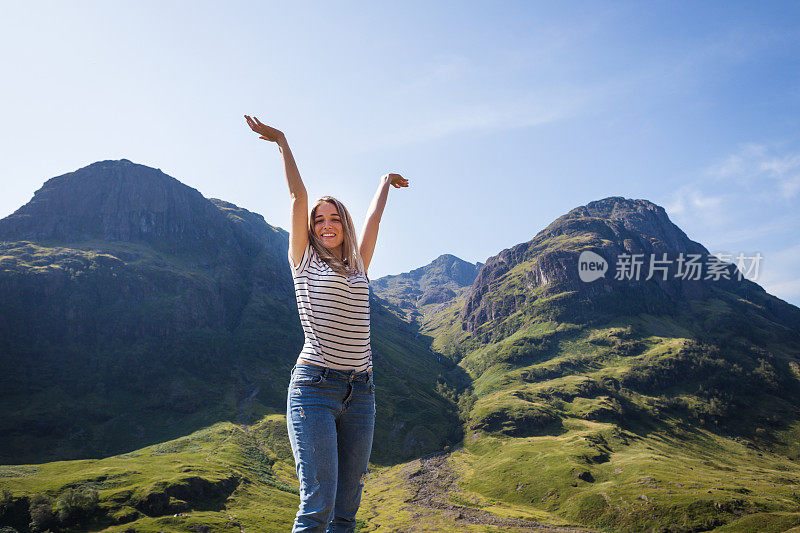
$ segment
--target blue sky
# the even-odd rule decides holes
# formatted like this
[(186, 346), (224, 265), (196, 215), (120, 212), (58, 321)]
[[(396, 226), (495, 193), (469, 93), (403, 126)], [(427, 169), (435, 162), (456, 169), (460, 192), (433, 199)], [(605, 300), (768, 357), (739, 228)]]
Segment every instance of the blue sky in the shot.
[(800, 3), (780, 2), (395, 2), (84, 2), (6, 2), (0, 25), (0, 52), (6, 75), (0, 90), (3, 111), (0, 218), (27, 202), (46, 179), (104, 159), (126, 159), (159, 168), (209, 197), (221, 198), (261, 214), (272, 224), (288, 228), (288, 193), (277, 146), (258, 139), (244, 124), (245, 113), (285, 131), (311, 196), (332, 194), (346, 203), (360, 228), (380, 175), (391, 170), (410, 179), (409, 189), (391, 189), (370, 271), (371, 278), (415, 269), (448, 252), (474, 263), (527, 240), (569, 209), (608, 196), (642, 197), (665, 207), (674, 223), (713, 252), (762, 254), (757, 282), (779, 297), (800, 305), (800, 62)]

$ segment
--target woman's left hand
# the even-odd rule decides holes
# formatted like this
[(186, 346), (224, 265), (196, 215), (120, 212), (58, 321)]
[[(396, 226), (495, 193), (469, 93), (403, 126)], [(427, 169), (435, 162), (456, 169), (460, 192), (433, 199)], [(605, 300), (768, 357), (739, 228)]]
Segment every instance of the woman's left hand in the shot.
[(400, 174), (388, 173), (381, 177), (381, 181), (385, 180), (389, 182), (393, 186), (397, 188), (404, 187), (408, 187), (409, 183), (407, 179), (402, 177)]

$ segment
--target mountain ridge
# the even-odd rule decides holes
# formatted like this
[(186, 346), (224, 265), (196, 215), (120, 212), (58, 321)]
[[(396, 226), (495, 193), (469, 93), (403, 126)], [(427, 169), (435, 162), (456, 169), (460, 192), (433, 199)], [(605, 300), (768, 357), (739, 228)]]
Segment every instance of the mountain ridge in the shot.
[(425, 307), (432, 305), (444, 305), (464, 292), (465, 288), (472, 284), (483, 263), (472, 264), (451, 254), (442, 254), (428, 264), (405, 273), (384, 276), (373, 281), (371, 285), (373, 291), (396, 310), (404, 319), (418, 322), (421, 318)]
[[(382, 466), (376, 480), (365, 485), (364, 510), (396, 530), (431, 519), (443, 530), (453, 530), (480, 507), (486, 524), (498, 515), (540, 517), (607, 531), (703, 531), (747, 524), (800, 525), (800, 446), (800, 331), (798, 310), (748, 281), (615, 279), (608, 273), (588, 283), (580, 279), (578, 257), (589, 250), (612, 266), (621, 254), (707, 252), (668, 220), (664, 209), (646, 200), (610, 197), (571, 209), (526, 242), (502, 251), (482, 264), (470, 264), (446, 253), (419, 269), (373, 281), (372, 334), (378, 414), (372, 458)], [(0, 458), (66, 459), (140, 449), (123, 455), (128, 470), (148, 471), (148, 479), (64, 477), (55, 487), (45, 464), (40, 477), (23, 468), (7, 468), (2, 482), (27, 493), (6, 498), (0, 509), (21, 509), (19, 524), (27, 524), (28, 493), (69, 494), (73, 487), (102, 486), (101, 501), (115, 512), (102, 525), (132, 523), (139, 529), (181, 510), (224, 524), (228, 518), (208, 509), (202, 495), (185, 490), (182, 485), (217, 486), (218, 503), (242, 505), (245, 490), (232, 497), (235, 486), (274, 490), (247, 503), (247, 516), (274, 516), (258, 503), (277, 497), (281, 524), (288, 524), (297, 505), (290, 495), (294, 468), (285, 433), (285, 379), (302, 342), (288, 272), (286, 232), (268, 225), (263, 217), (219, 199), (200, 200), (191, 192), (180, 193), (218, 211), (209, 221), (225, 239), (207, 251), (202, 228), (187, 228), (185, 255), (174, 240), (186, 223), (136, 226), (142, 213), (131, 208), (105, 225), (84, 216), (97, 238), (78, 242), (16, 241), (0, 247), (0, 350), (2, 403)], [(166, 480), (149, 465), (174, 463), (185, 472), (204, 441), (213, 449), (189, 479)], [(193, 318), (203, 308), (226, 309), (228, 320), (171, 327), (169, 317)], [(426, 498), (441, 485), (456, 489), (447, 501)], [(208, 459), (224, 446), (225, 454), (210, 480)], [(173, 440), (232, 417), (238, 422)], [(61, 277), (62, 286), (46, 285), (37, 276)], [(436, 518), (443, 507), (462, 518)], [(101, 240), (121, 234), (137, 237), (130, 241)], [(128, 338), (103, 333), (136, 329)], [(433, 506), (426, 515), (414, 501)], [(415, 519), (403, 518), (410, 503)]]

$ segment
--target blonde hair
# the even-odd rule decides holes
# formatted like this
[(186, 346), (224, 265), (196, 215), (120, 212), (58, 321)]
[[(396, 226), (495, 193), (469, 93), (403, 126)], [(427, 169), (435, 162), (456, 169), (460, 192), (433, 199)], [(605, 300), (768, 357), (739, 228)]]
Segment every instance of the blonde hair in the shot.
[[(333, 271), (346, 276), (362, 273), (369, 283), (358, 247), (355, 228), (348, 210), (340, 201), (330, 196), (323, 196), (317, 200), (310, 212), (308, 223), (309, 241), (321, 259), (327, 263)], [(331, 253), (314, 231), (314, 220), (317, 208), (325, 202), (334, 205), (342, 222), (343, 231), (342, 254), (342, 260)]]

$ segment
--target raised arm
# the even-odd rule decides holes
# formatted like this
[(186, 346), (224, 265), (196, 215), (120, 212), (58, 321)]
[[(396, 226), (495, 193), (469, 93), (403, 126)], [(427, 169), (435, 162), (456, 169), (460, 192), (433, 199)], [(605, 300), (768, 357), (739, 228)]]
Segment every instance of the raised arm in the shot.
[(248, 124), (252, 130), (259, 134), (261, 139), (277, 143), (283, 158), (285, 174), (290, 193), (291, 221), (289, 240), (289, 250), (294, 266), (298, 266), (302, 260), (303, 254), (308, 244), (308, 201), (307, 192), (303, 183), (295, 161), (284, 134), (278, 130), (262, 123), (256, 118), (245, 115)]
[(374, 252), (378, 233), (379, 226), (386, 202), (390, 185), (397, 188), (404, 187), (408, 187), (408, 180), (397, 174), (389, 173), (381, 177), (379, 181), (379, 185), (368, 210), (366, 218), (359, 241), (359, 250), (364, 265), (365, 275)]

